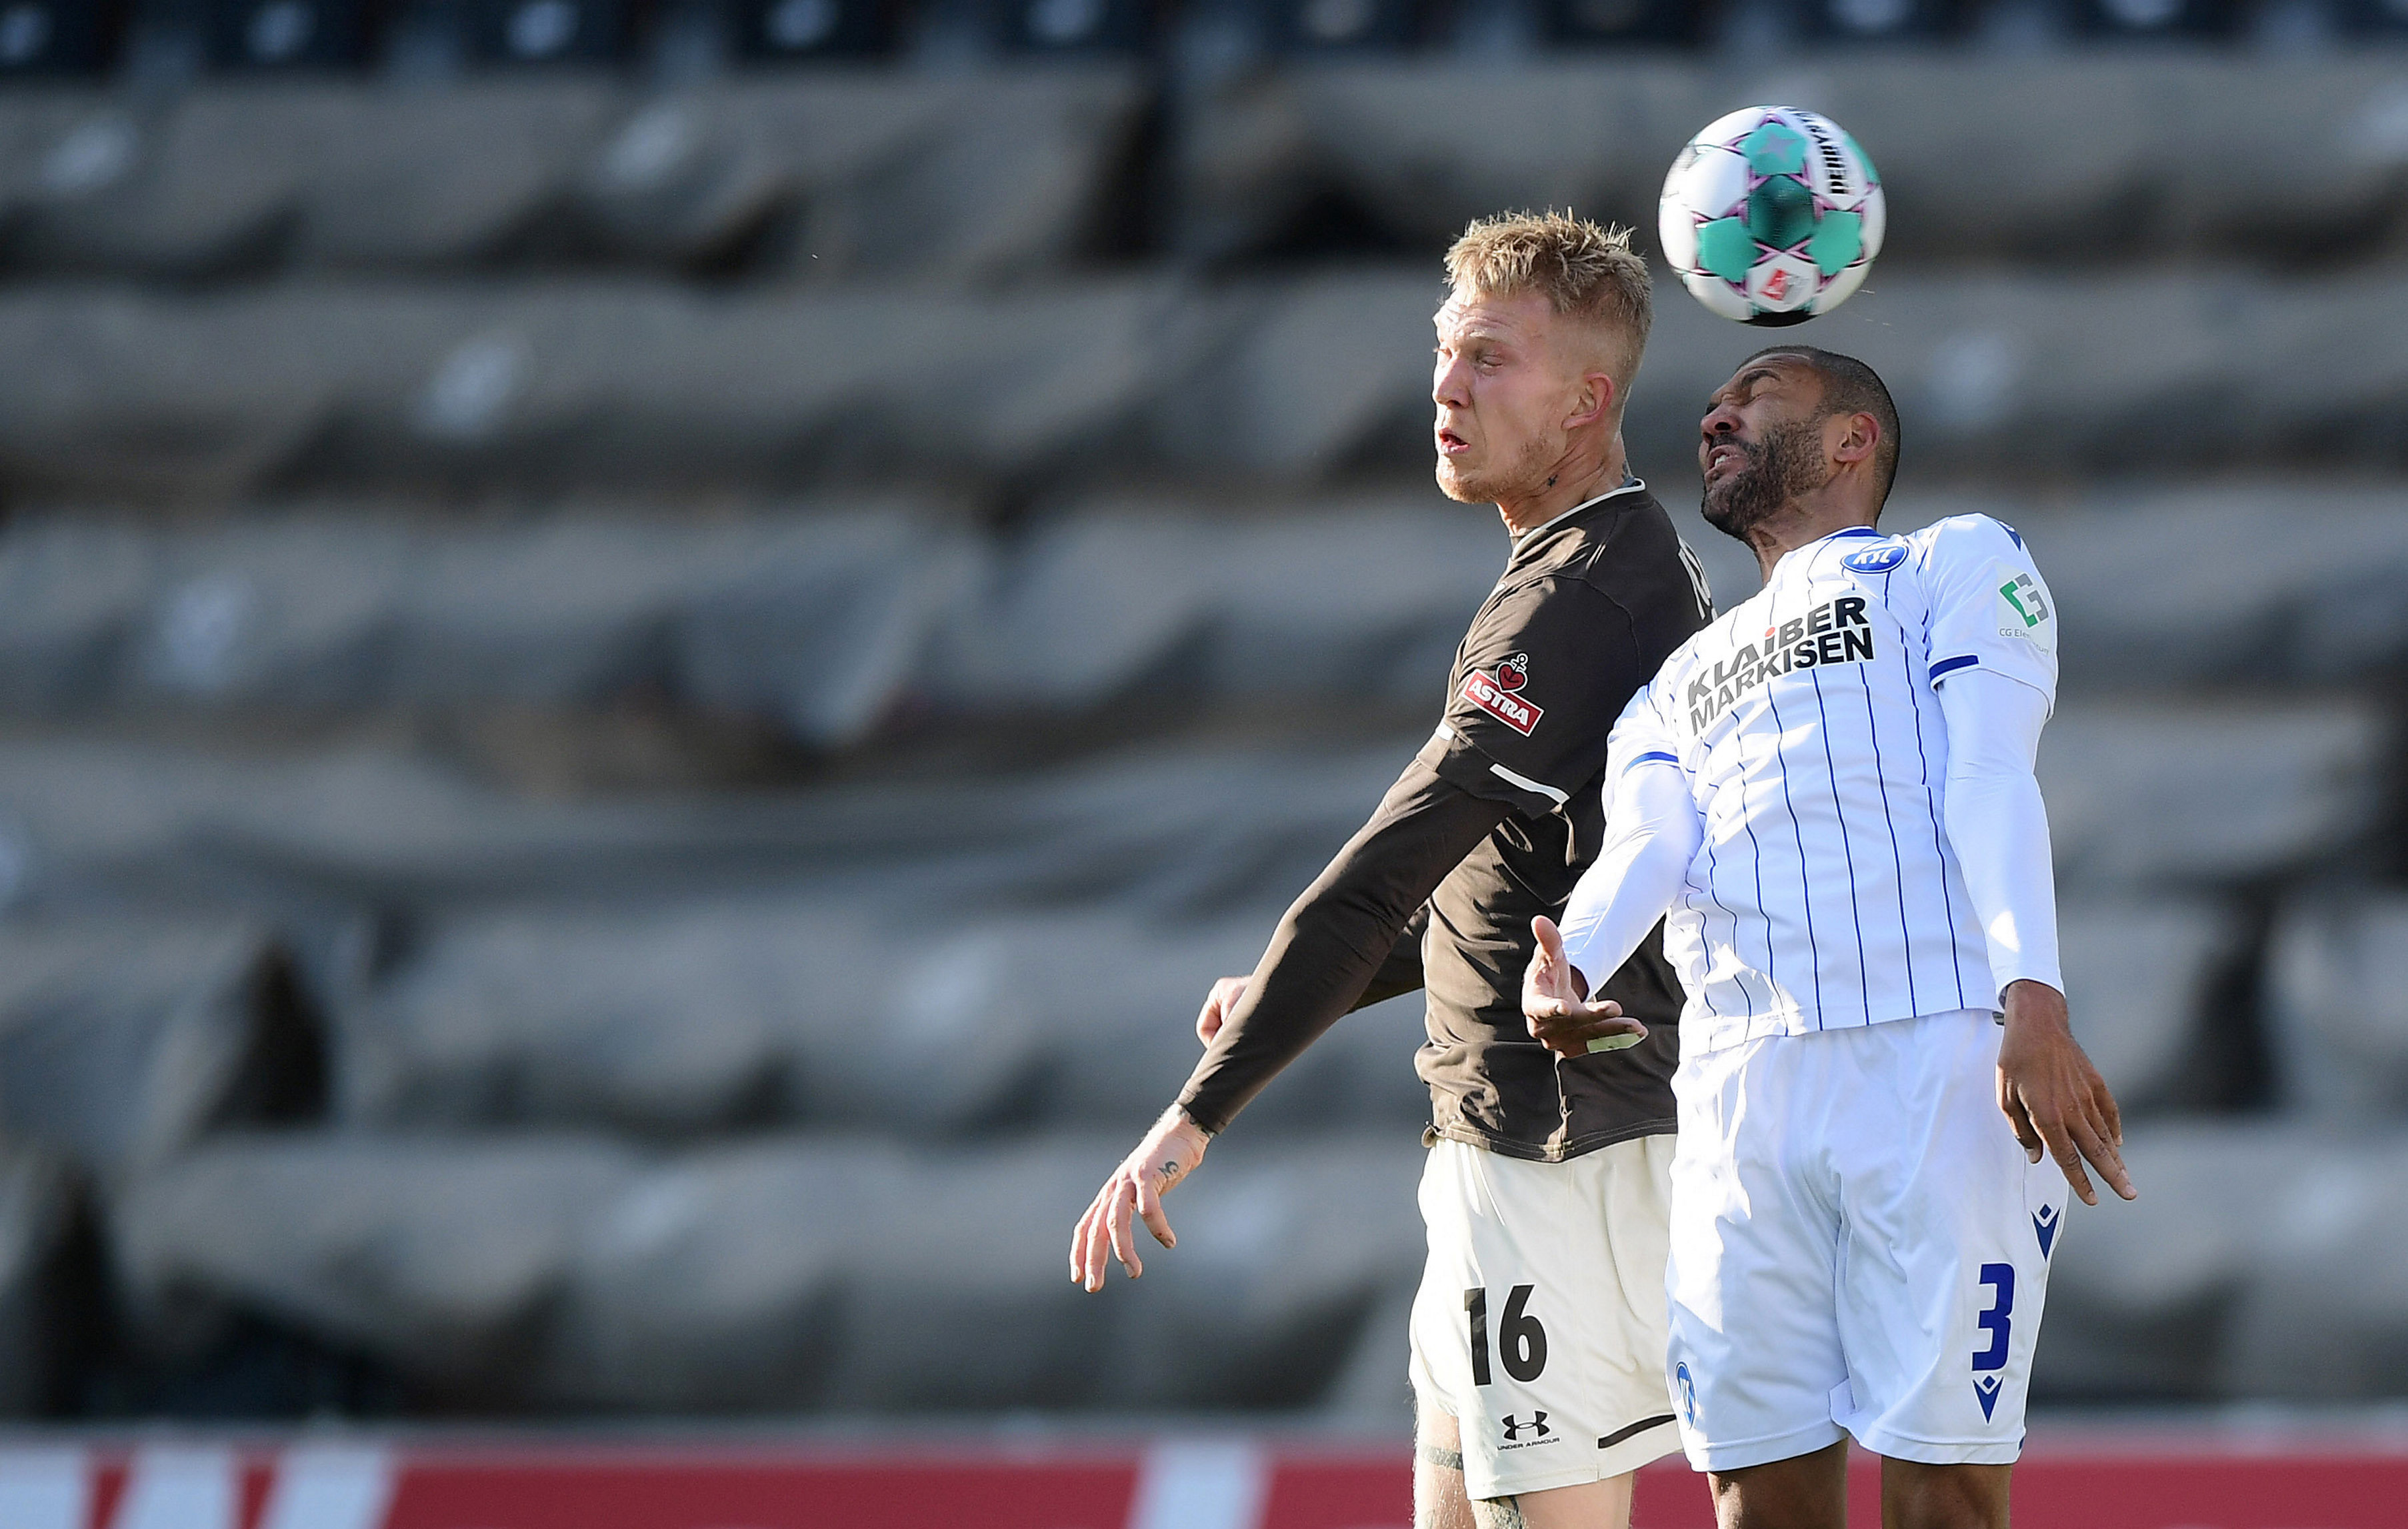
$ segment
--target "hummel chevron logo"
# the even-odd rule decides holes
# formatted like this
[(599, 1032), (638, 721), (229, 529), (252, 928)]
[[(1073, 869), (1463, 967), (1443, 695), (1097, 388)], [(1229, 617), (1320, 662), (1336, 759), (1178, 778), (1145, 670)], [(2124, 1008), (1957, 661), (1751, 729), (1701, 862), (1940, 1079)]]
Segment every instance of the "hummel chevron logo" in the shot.
[(2057, 1207), (2045, 1205), (2032, 1215), (2036, 1236), (2044, 1260), (2050, 1256), (2055, 1237), (2059, 1230), (2059, 1214)]
[(1974, 1379), (1973, 1386), (1986, 1421), (1993, 1418), (1996, 1406), (2003, 1388), (2002, 1378), (1994, 1375)]

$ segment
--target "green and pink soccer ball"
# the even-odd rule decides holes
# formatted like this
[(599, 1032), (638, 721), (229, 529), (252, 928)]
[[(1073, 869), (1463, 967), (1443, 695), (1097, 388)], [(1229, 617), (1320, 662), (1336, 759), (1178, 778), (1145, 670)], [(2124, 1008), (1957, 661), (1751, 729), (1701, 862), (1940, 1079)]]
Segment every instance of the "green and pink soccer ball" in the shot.
[(1677, 157), (1667, 178), (1659, 208), (1659, 234), (1666, 259), (1693, 296), (1718, 315), (1755, 325), (1791, 325), (1830, 310), (1860, 288), (1882, 245), (1886, 211), (1878, 172), (1848, 132), (1818, 113), (1787, 107), (1754, 107), (1728, 113), (1699, 132)]

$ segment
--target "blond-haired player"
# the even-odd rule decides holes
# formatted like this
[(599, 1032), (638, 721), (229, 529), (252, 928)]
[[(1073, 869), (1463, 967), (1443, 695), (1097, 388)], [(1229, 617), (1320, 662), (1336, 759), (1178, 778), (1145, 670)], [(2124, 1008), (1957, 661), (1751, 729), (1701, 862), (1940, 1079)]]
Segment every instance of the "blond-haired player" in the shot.
[(1282, 919), (1253, 975), (1217, 983), (1197, 1021), (1207, 1050), (1175, 1103), (1103, 1187), (1073, 1233), (1071, 1277), (1098, 1291), (1111, 1255), (1140, 1274), (1132, 1219), (1172, 1247), (1161, 1196), (1198, 1166), (1210, 1140), (1289, 1061), (1353, 1007), (1421, 987), (1429, 1037), (1417, 1060), (1434, 1100), (1422, 1190), (1429, 1255), (1411, 1321), (1412, 1376), (1419, 1405), (1415, 1501), (1421, 1529), (1626, 1525), (1632, 1470), (1678, 1446), (1664, 1373), (1668, 1190), (1678, 996), (1657, 940), (1650, 940), (1601, 987), (1651, 1032), (1640, 1045), (1555, 1062), (1525, 1028), (1518, 991), (1535, 917), (1558, 913), (1603, 836), (1599, 787), (1612, 719), (1662, 660), (1712, 616), (1701, 576), (1662, 510), (1628, 471), (1619, 426), (1652, 319), (1648, 270), (1622, 232), (1554, 213), (1475, 223), (1447, 253), (1448, 296), (1436, 313), (1435, 428), (1438, 484), (1455, 500), (1495, 503), (1512, 541), (1506, 567), (1459, 648), (1439, 726), (1366, 824)]

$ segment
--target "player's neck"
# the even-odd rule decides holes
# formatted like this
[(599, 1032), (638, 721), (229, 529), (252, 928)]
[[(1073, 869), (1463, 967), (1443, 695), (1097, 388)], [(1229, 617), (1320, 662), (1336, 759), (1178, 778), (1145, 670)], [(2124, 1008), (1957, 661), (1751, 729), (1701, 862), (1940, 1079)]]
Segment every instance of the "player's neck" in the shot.
[(1746, 530), (1744, 539), (1758, 556), (1761, 578), (1769, 583), (1775, 566), (1785, 554), (1853, 526), (1872, 526), (1875, 515), (1853, 505), (1816, 497), (1803, 500), (1792, 499), (1778, 512)]
[(1601, 455), (1583, 461), (1577, 452), (1556, 465), (1530, 495), (1504, 497), (1495, 502), (1508, 532), (1517, 536), (1545, 524), (1575, 507), (1619, 488), (1628, 478), (1627, 454), (1618, 431), (1606, 445)]

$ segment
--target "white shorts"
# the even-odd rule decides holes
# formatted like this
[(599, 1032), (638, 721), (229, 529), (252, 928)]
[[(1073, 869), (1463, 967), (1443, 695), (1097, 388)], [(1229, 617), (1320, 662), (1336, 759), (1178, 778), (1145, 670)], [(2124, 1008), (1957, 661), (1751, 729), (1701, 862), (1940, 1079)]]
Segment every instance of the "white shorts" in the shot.
[(1429, 1252), (1411, 1320), (1412, 1379), (1420, 1401), (1458, 1420), (1468, 1495), (1484, 1500), (1589, 1482), (1624, 1474), (1680, 1448), (1664, 1372), (1667, 1334), (1664, 1298), (1672, 1139), (1659, 1135), (1627, 1141), (1558, 1163), (1517, 1160), (1446, 1139), (1431, 1147), (1419, 1192)]
[(1930, 1464), (2012, 1464), (2021, 1450), (2027, 1387), (2050, 1264), (2071, 1192), (2052, 1159), (2029, 1165), (1996, 1100), (1995, 1070), (2001, 1031), (1988, 1012), (1961, 1011), (1800, 1036), (1765, 1038), (1683, 1060), (1675, 1079), (1680, 1132), (1673, 1177), (1670, 1377), (1688, 1457), (1697, 1469), (1725, 1471), (1812, 1452), (1849, 1435), (1881, 1455)]

